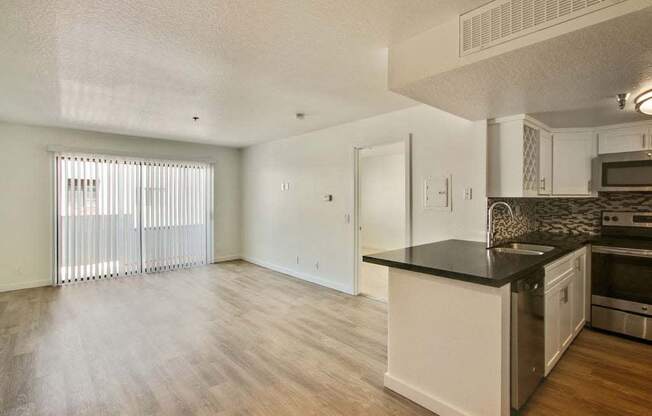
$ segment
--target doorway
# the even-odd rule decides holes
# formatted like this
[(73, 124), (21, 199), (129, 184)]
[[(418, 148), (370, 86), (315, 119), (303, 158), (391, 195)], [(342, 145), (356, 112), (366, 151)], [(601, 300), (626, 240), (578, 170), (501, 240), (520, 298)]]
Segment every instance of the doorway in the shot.
[(398, 141), (356, 149), (356, 220), (356, 271), (357, 293), (377, 300), (386, 301), (389, 269), (383, 266), (362, 262), (362, 256), (369, 254), (401, 248), (411, 243), (410, 167), (409, 152), (410, 140)]

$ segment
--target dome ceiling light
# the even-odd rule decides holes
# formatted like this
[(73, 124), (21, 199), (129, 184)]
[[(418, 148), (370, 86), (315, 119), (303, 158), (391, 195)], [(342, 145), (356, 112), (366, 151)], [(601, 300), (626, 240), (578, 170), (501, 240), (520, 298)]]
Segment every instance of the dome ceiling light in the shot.
[(642, 93), (636, 97), (635, 102), (635, 107), (636, 111), (640, 112), (640, 113), (648, 115), (652, 115), (652, 88)]

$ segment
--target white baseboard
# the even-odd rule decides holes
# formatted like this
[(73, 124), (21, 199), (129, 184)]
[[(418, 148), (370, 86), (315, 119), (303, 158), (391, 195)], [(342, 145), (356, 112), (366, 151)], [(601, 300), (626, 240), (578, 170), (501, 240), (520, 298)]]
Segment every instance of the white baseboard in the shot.
[(234, 255), (227, 255), (216, 257), (213, 259), (213, 263), (217, 263), (231, 261), (238, 260), (242, 259), (241, 255), (237, 254), (232, 254)]
[(266, 268), (306, 281), (322, 286), (326, 287), (348, 294), (353, 295), (353, 288), (337, 283), (332, 282), (319, 277), (280, 266), (261, 260), (253, 258), (247, 256), (243, 256), (242, 259), (249, 262), (257, 265)]
[(45, 279), (43, 280), (35, 280), (23, 282), (17, 282), (6, 284), (0, 284), (0, 292), (4, 292), (23, 289), (33, 288), (37, 287), (50, 286), (52, 285), (52, 279)]
[(392, 376), (388, 373), (385, 373), (384, 378), (384, 386), (397, 393), (432, 411), (440, 416), (468, 416), (468, 414), (453, 406), (431, 395)]

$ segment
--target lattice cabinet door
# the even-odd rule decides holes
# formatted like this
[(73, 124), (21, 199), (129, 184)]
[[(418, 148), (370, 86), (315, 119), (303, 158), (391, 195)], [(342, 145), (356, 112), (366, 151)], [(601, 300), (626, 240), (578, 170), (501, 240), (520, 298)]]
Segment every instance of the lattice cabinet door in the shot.
[(523, 190), (525, 195), (538, 195), (539, 189), (539, 171), (540, 149), (540, 130), (524, 124), (523, 129)]

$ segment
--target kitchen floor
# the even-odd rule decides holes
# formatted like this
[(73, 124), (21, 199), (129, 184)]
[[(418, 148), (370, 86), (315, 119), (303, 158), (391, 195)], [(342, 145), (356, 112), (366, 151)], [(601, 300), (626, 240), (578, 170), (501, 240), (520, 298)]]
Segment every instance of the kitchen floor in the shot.
[[(181, 415), (433, 415), (428, 411), (382, 387), (386, 358), (386, 304), (361, 297), (352, 297), (240, 261), (187, 270), (67, 286), (62, 288), (42, 288), (0, 293), (0, 415), (123, 415), (142, 414)], [(652, 398), (652, 346), (587, 330), (583, 331), (527, 406), (525, 415), (648, 415)]]
[(549, 375), (531, 398), (521, 415), (528, 416), (571, 415), (575, 416), (594, 415), (635, 416), (652, 415), (652, 345), (584, 328)]

